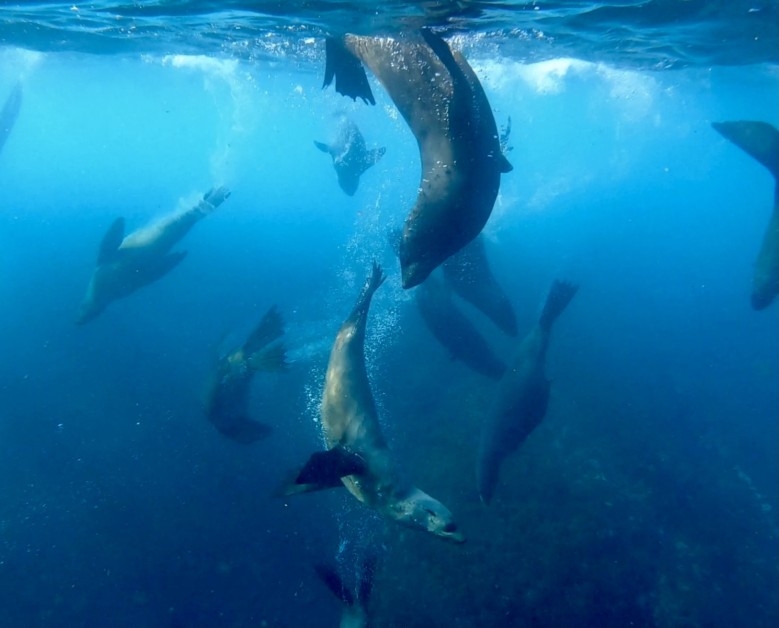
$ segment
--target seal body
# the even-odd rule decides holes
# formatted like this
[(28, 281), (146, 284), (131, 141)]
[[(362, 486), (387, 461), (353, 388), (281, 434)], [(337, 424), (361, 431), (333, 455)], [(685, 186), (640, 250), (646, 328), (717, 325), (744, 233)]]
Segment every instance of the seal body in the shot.
[(486, 340), (469, 319), (464, 315), (453, 301), (450, 289), (432, 273), (420, 286), (415, 289), (415, 300), (423, 320), (429, 331), (448, 352), (452, 359), (459, 360), (473, 370), (492, 379), (499, 380), (507, 366), (494, 354)]
[(751, 298), (752, 307), (757, 310), (767, 308), (779, 293), (779, 131), (768, 123), (757, 121), (734, 121), (730, 122), (712, 123), (713, 128), (767, 168), (775, 178), (774, 207), (763, 237), (762, 243), (754, 267)]
[(321, 406), (321, 427), (328, 451), (314, 454), (284, 493), (291, 494), (342, 485), (361, 502), (400, 524), (427, 531), (441, 538), (458, 542), (464, 541), (450, 512), (444, 505), (411, 484), (396, 466), (380, 428), (375, 402), (370, 387), (365, 363), (364, 346), (367, 316), (372, 296), (385, 279), (380, 267), (374, 264), (371, 276), (367, 280), (350, 315), (343, 323), (337, 335), (330, 354)]
[(220, 433), (237, 442), (247, 444), (267, 437), (272, 429), (265, 424), (250, 418), (248, 409), (251, 384), (255, 374), (261, 371), (283, 371), (286, 367), (284, 346), (277, 342), (284, 334), (282, 317), (275, 307), (271, 307), (243, 345), (234, 351), (222, 357), (218, 362), (208, 390), (206, 406), (206, 414), (208, 419)]
[(124, 218), (117, 218), (105, 234), (100, 247), (96, 266), (94, 270), (76, 322), (82, 324), (94, 319), (113, 301), (131, 294), (143, 286), (153, 282), (165, 275), (184, 259), (186, 252), (170, 252), (174, 245), (180, 241), (196, 223), (216, 209), (231, 193), (225, 188), (218, 188), (207, 193), (201, 201), (191, 209), (168, 216), (149, 226), (124, 236)]
[(331, 143), (314, 142), (315, 146), (320, 150), (330, 155), (338, 178), (339, 187), (349, 196), (353, 196), (357, 190), (361, 176), (369, 168), (377, 163), (386, 151), (385, 147), (368, 150), (362, 134), (356, 124), (345, 116), (340, 116), (336, 136)]
[(516, 316), (509, 298), (495, 278), (489, 265), (483, 236), (479, 235), (462, 249), (444, 262), (442, 268), (446, 281), (456, 294), (479, 310), (507, 335), (516, 336), (518, 332)]
[(422, 30), (395, 37), (372, 37), (349, 35), (328, 42), (325, 86), (335, 78), (337, 91), (373, 103), (373, 97), (364, 74), (355, 59), (365, 64), (385, 88), (417, 140), (421, 161), (421, 179), (417, 199), (405, 222), (400, 245), (400, 258), (403, 288), (410, 288), (419, 284), (440, 264), (478, 235), (490, 216), (498, 191), (501, 173), (511, 171), (511, 166), (502, 154), (496, 124), (488, 101), (480, 82), (463, 56), (431, 31)]
[(544, 373), (545, 358), (549, 342), (552, 324), (574, 296), (578, 288), (568, 283), (556, 281), (550, 290), (543, 310), (538, 322), (527, 336), (523, 339), (515, 358), (498, 384), (494, 401), (483, 427), (477, 462), (477, 480), (479, 495), (484, 503), (489, 503), (494, 493), (502, 463), (528, 436), (540, 423), (544, 416), (548, 405), (550, 384)]

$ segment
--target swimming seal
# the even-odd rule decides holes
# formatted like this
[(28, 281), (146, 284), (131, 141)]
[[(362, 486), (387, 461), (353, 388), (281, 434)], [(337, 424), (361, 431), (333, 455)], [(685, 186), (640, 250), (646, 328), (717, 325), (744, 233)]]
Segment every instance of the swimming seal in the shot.
[(330, 155), (338, 178), (339, 187), (349, 196), (354, 195), (358, 187), (361, 175), (369, 168), (377, 163), (386, 152), (385, 147), (368, 150), (361, 132), (355, 123), (345, 116), (340, 116), (336, 137), (330, 144), (314, 141), (315, 146), (320, 150)]
[(381, 431), (365, 365), (364, 345), (367, 316), (372, 297), (385, 278), (380, 267), (374, 263), (371, 275), (366, 281), (351, 313), (339, 330), (330, 354), (321, 406), (321, 425), (328, 450), (313, 454), (291, 484), (282, 489), (282, 494), (289, 495), (344, 485), (357, 500), (388, 518), (408, 527), (423, 530), (443, 539), (458, 542), (465, 540), (448, 509), (438, 501), (414, 486), (403, 476), (394, 462)]
[(328, 39), (326, 43), (327, 56), (324, 87), (334, 81), (338, 93), (376, 104), (361, 63), (368, 67), (384, 87), (409, 126), (418, 143), (421, 161), (421, 179), (417, 199), (405, 222), (400, 248), (400, 259), (403, 288), (410, 288), (420, 284), (436, 267), (478, 235), (490, 216), (498, 191), (501, 174), (513, 169), (502, 153), (495, 120), (485, 93), (477, 77), (463, 56), (432, 31), (423, 30), (392, 37), (346, 35), (339, 39)]
[(196, 223), (211, 213), (229, 197), (230, 193), (226, 187), (209, 190), (197, 205), (183, 212), (174, 213), (147, 227), (124, 236), (125, 227), (124, 218), (116, 218), (101, 241), (96, 266), (94, 270), (76, 322), (82, 324), (94, 319), (114, 300), (127, 296), (142, 287), (159, 279), (180, 263), (186, 257), (186, 252), (170, 252), (171, 248), (183, 238)]
[(206, 409), (207, 418), (221, 433), (239, 443), (248, 444), (267, 437), (272, 430), (269, 426), (249, 417), (248, 408), (251, 382), (255, 374), (260, 371), (282, 371), (286, 369), (285, 350), (283, 344), (277, 342), (283, 335), (284, 331), (282, 318), (275, 306), (269, 309), (243, 345), (234, 351), (222, 357), (218, 362), (208, 390)]
[(491, 500), (497, 483), (500, 468), (505, 458), (515, 450), (541, 422), (547, 410), (550, 385), (544, 373), (545, 358), (550, 338), (552, 324), (567, 306), (578, 289), (571, 283), (555, 281), (550, 290), (538, 322), (522, 342), (518, 352), (498, 385), (494, 401), (484, 424), (478, 455), (477, 472), (477, 482), (480, 498), (486, 504)]
[(779, 131), (768, 123), (757, 121), (712, 122), (713, 128), (726, 138), (766, 167), (775, 178), (774, 207), (762, 240), (762, 244), (756, 260), (753, 275), (751, 301), (753, 309), (759, 310), (766, 308), (779, 293)]

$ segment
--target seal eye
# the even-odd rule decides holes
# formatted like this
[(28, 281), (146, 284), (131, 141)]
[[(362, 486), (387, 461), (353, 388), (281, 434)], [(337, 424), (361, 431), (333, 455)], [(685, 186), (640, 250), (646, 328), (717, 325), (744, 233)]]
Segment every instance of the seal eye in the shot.
[(457, 526), (454, 522), (450, 522), (443, 527), (443, 532), (448, 533), (453, 533), (457, 531)]

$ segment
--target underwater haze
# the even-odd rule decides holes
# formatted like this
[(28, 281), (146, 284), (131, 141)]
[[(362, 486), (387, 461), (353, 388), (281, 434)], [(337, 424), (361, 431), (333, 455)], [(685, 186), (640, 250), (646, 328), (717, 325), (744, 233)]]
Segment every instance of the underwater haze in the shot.
[[(776, 180), (766, 168), (715, 131), (712, 122), (747, 120), (779, 123), (779, 42), (776, 0), (752, 2), (653, 1), (611, 3), (390, 2), (284, 3), (181, 2), (5, 3), (0, 9), (0, 105), (21, 99), (0, 125), (0, 627), (318, 627), (339, 626), (341, 605), (318, 578), (312, 564), (333, 563), (349, 587), (356, 587), (364, 555), (378, 558), (368, 614), (374, 627), (773, 627), (779, 617), (779, 301), (757, 311), (749, 304), (755, 262), (775, 202)], [(402, 226), (421, 184), (417, 140), (381, 84), (369, 73), (375, 107), (323, 88), (326, 35), (394, 33), (428, 25), (464, 54), (481, 82), (500, 129), (511, 119), (510, 163), (483, 235), (491, 268), (516, 312), (519, 336), (510, 339), (465, 302), (462, 309), (501, 359), (508, 362), (537, 319), (550, 285), (556, 278), (576, 283), (580, 290), (555, 327), (545, 366), (552, 390), (545, 420), (504, 464), (492, 503), (481, 503), (474, 476), (480, 433), (497, 384), (447, 353), (425, 326), (411, 290), (403, 290), (389, 234)], [(383, 519), (340, 488), (297, 497), (277, 497), (278, 487), (323, 443), (318, 414), (330, 348), (375, 259), (389, 277), (374, 299), (367, 322), (366, 359), (381, 426), (394, 458), (417, 484), (449, 507), (468, 541), (458, 546)], [(166, 276), (109, 305), (95, 320), (75, 324), (107, 229), (122, 216), (128, 233), (193, 204), (218, 185), (232, 194), (174, 247), (188, 256)], [(219, 357), (234, 349), (273, 304), (285, 320), (288, 369), (258, 373), (252, 384), (249, 413), (273, 429), (269, 437), (247, 445), (224, 438), (205, 417), (208, 383)], [(383, 157), (363, 173), (353, 197), (341, 190), (330, 158), (313, 143), (334, 141), (344, 115), (359, 127), (368, 149), (387, 147)]]

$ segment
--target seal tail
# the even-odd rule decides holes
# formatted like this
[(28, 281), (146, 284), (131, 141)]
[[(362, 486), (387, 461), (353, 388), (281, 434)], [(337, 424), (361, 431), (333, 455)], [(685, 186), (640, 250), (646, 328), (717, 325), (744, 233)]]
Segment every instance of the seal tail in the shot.
[(565, 309), (578, 290), (578, 286), (570, 282), (565, 281), (555, 280), (550, 289), (539, 320), (539, 326), (546, 330), (550, 329), (554, 322)]
[(712, 127), (724, 137), (740, 148), (768, 169), (775, 179), (779, 180), (779, 130), (767, 123), (759, 121), (730, 121), (728, 122), (713, 122)]
[(350, 97), (355, 101), (358, 96), (367, 104), (375, 105), (375, 101), (364, 69), (358, 58), (347, 49), (342, 39), (328, 38), (326, 42), (326, 61), (325, 76), (323, 84), (323, 89), (329, 86), (335, 77), (335, 88), (338, 93)]

